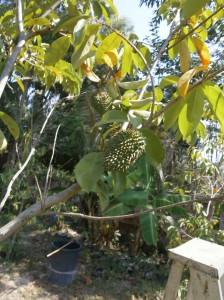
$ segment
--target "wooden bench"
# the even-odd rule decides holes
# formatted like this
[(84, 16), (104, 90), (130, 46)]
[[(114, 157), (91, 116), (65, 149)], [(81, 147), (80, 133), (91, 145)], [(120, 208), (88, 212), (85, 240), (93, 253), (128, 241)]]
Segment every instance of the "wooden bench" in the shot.
[(164, 300), (176, 300), (177, 294), (180, 285), (183, 271), (185, 267), (189, 268), (190, 275), (186, 300), (224, 300), (224, 247), (207, 241), (195, 238), (182, 245), (169, 250), (169, 258), (172, 259), (172, 263), (166, 288), (164, 298)]

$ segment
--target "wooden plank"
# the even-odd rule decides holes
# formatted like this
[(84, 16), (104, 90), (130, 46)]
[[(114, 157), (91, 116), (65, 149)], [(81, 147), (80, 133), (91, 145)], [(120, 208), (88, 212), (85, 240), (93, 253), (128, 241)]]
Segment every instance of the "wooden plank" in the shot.
[(173, 261), (171, 267), (167, 284), (165, 292), (164, 299), (162, 300), (172, 300), (176, 299), (178, 290), (180, 285), (180, 282), (181, 280), (184, 267), (185, 266), (181, 263), (177, 261)]
[(220, 282), (218, 278), (213, 278), (207, 274), (199, 271), (193, 268), (190, 268), (190, 280), (188, 289), (187, 300), (223, 300), (223, 299)]
[(224, 247), (210, 242), (195, 238), (180, 246), (173, 249), (169, 249), (169, 256), (171, 259), (179, 261), (179, 262), (188, 266), (193, 267), (207, 273), (212, 277), (221, 277), (224, 273)]

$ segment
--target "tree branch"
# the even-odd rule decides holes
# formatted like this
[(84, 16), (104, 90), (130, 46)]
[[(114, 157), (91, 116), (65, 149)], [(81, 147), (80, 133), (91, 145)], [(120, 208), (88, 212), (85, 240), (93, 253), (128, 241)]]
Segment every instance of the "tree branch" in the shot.
[[(9, 237), (16, 232), (28, 222), (32, 218), (42, 214), (42, 206), (41, 201), (38, 201), (38, 202), (34, 204), (22, 212), (14, 219), (0, 229), (0, 242), (4, 240)], [(80, 192), (81, 191), (81, 187), (76, 183), (71, 186), (63, 191), (54, 195), (50, 196), (45, 199), (45, 207), (48, 208), (54, 205), (56, 205), (69, 199)]]

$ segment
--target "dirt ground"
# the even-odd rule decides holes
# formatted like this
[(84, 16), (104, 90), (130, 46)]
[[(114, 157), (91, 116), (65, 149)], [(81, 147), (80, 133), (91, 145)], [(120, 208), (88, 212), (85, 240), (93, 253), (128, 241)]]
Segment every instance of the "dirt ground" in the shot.
[(59, 287), (50, 283), (49, 272), (49, 260), (46, 255), (51, 252), (51, 242), (55, 239), (51, 233), (34, 231), (28, 233), (22, 234), (14, 246), (11, 258), (9, 261), (5, 259), (3, 251), (0, 254), (0, 300), (41, 299), (60, 300), (81, 299), (92, 300), (126, 300), (154, 299), (158, 300), (162, 299), (165, 286), (168, 274), (169, 267), (167, 263), (161, 263), (159, 258), (150, 257), (140, 254), (134, 257), (129, 256), (127, 252), (123, 252), (112, 250), (100, 250), (95, 247), (90, 248), (84, 245), (77, 267), (77, 272), (73, 283), (65, 287)]

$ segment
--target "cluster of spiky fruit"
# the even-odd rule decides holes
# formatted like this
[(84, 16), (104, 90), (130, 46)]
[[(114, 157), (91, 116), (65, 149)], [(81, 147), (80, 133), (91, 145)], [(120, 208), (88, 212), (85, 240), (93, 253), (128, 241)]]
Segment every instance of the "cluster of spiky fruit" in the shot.
[(104, 149), (105, 157), (105, 169), (109, 171), (123, 171), (127, 169), (132, 165), (144, 154), (145, 150), (145, 139), (140, 132), (132, 129), (126, 129), (128, 130), (118, 132), (109, 140), (105, 144), (105, 151)]
[(93, 107), (98, 113), (102, 115), (103, 114), (112, 107), (112, 99), (108, 92), (104, 89), (98, 89), (93, 95), (92, 100), (91, 98), (91, 103)]

